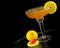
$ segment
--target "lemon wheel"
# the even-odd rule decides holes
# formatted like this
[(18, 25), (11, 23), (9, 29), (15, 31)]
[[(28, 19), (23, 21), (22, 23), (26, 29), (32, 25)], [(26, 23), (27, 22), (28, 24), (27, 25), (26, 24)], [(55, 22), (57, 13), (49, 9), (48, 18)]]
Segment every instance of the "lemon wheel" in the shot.
[(26, 35), (26, 39), (29, 41), (33, 40), (34, 39), (38, 39), (38, 33), (37, 32), (33, 30), (29, 30)]
[(49, 1), (44, 4), (44, 9), (48, 9), (49, 8), (50, 9), (49, 14), (52, 14), (56, 12), (57, 8), (57, 6), (55, 2), (53, 1)]

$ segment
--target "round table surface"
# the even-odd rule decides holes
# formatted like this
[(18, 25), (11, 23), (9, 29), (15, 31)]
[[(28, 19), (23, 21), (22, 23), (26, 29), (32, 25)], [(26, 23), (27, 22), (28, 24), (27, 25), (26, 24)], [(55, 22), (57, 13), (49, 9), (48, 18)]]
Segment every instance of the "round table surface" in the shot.
[[(49, 30), (46, 31), (46, 35), (51, 35), (52, 37), (53, 38), (49, 41), (48, 41), (46, 45), (48, 45), (47, 48), (57, 48), (59, 46), (57, 46), (59, 42), (58, 43), (59, 38), (58, 33), (59, 35), (60, 28), (56, 29), (54, 29), (49, 31)], [(12, 44), (11, 48), (29, 48), (27, 46), (27, 42), (28, 42), (26, 38), (24, 36), (23, 38), (16, 41)], [(44, 48), (46, 48), (45, 46)], [(40, 35), (40, 34), (39, 33), (39, 35)], [(44, 42), (44, 44), (45, 44), (45, 43)]]

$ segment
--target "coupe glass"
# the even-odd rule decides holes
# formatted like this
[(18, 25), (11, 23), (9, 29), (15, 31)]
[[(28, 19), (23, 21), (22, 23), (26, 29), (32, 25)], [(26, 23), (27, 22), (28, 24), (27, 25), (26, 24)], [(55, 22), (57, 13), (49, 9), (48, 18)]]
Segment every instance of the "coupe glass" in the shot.
[(40, 31), (42, 35), (42, 37), (41, 35), (38, 39), (41, 41), (39, 42), (46, 42), (50, 40), (51, 38), (51, 36), (49, 35), (45, 35), (44, 29), (44, 25), (43, 20), (44, 22), (44, 17), (49, 13), (50, 9), (49, 8), (45, 9), (43, 8), (45, 7), (41, 6), (39, 7), (33, 8), (28, 10), (25, 12), (27, 17), (32, 19), (36, 19), (36, 20), (39, 24), (39, 26), (41, 31)]

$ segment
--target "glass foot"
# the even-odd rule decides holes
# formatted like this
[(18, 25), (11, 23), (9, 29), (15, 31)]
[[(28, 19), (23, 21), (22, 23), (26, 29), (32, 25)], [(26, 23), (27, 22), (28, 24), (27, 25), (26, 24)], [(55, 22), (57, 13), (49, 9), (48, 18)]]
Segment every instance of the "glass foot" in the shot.
[(46, 43), (51, 40), (51, 36), (49, 35), (45, 35), (38, 38), (38, 39), (40, 42), (41, 48), (50, 48), (47, 46), (50, 46)]
[(49, 35), (45, 35), (40, 37), (37, 39), (41, 42), (49, 42), (47, 41), (51, 40), (51, 36)]

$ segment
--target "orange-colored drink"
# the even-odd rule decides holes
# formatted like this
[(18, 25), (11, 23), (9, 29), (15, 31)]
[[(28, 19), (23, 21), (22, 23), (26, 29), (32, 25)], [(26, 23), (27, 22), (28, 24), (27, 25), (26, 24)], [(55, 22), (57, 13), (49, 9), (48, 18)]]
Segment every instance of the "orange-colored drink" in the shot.
[(34, 8), (26, 11), (26, 16), (33, 19), (41, 19), (45, 17), (43, 16), (45, 16), (49, 13), (49, 9), (45, 9), (42, 7), (36, 7), (38, 8)]

